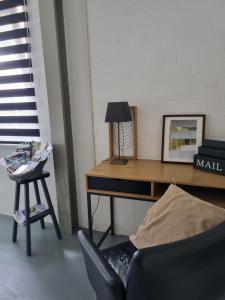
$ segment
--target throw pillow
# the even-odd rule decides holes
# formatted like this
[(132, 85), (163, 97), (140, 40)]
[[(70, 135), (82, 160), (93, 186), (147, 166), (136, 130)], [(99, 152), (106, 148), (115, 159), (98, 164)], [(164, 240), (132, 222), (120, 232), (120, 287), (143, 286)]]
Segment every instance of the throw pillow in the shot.
[(198, 198), (191, 195), (175, 185), (170, 185), (164, 195), (157, 201), (155, 205), (148, 210), (143, 222), (139, 227), (136, 233), (130, 236), (130, 239), (134, 246), (139, 249), (173, 242), (179, 240), (188, 238), (201, 233), (212, 228), (225, 220), (225, 209), (216, 206), (201, 200)]

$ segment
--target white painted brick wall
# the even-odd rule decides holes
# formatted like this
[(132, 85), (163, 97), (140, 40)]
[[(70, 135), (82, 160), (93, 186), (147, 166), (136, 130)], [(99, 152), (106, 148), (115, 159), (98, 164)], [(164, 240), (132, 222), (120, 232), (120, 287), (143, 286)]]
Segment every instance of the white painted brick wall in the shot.
[[(127, 100), (132, 105), (138, 105), (138, 150), (140, 158), (159, 159), (161, 148), (161, 130), (163, 114), (205, 113), (207, 117), (206, 122), (206, 136), (214, 138), (225, 139), (225, 29), (224, 15), (225, 7), (225, 1), (215, 0), (140, 0), (87, 0), (92, 91), (92, 99), (94, 123), (95, 157), (97, 163), (108, 156), (108, 137), (107, 126), (104, 122), (104, 118), (107, 101), (120, 101)], [(90, 99), (87, 92), (88, 88), (86, 66), (82, 65), (83, 58), (78, 57), (85, 47), (83, 41), (82, 30), (77, 29), (79, 17), (78, 3), (85, 1), (70, 0), (63, 2), (66, 8), (70, 73), (74, 120), (74, 139), (77, 149), (75, 156), (77, 164), (78, 190), (81, 225), (87, 225), (86, 204), (83, 179), (85, 168), (94, 164), (93, 153), (91, 146)], [(149, 204), (138, 202), (131, 203), (127, 200), (117, 200), (116, 205), (116, 224), (117, 232), (126, 234), (134, 231), (143, 217)], [(108, 209), (108, 202), (102, 200), (96, 215), (95, 227), (99, 229), (105, 229), (109, 218)]]

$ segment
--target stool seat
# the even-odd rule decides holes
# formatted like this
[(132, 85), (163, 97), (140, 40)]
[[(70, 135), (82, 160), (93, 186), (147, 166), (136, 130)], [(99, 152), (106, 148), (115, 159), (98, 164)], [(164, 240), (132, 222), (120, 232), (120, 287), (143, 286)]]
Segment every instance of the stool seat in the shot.
[(39, 180), (45, 178), (49, 177), (50, 176), (50, 172), (44, 171), (43, 172), (37, 175), (35, 174), (31, 174), (33, 173), (26, 175), (26, 174), (22, 176), (16, 175), (9, 175), (9, 178), (14, 181), (15, 181), (20, 184), (24, 184)]

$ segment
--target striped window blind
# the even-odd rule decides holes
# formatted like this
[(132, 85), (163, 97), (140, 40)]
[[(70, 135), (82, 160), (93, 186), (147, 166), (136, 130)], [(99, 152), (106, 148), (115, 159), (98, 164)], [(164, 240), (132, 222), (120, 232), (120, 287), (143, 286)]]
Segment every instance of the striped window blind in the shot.
[(21, 142), (36, 141), (40, 141), (40, 134), (38, 120), (33, 77), (31, 55), (31, 48), (29, 32), (28, 14), (25, 0), (1, 0), (0, 3), (0, 144), (17, 144)]

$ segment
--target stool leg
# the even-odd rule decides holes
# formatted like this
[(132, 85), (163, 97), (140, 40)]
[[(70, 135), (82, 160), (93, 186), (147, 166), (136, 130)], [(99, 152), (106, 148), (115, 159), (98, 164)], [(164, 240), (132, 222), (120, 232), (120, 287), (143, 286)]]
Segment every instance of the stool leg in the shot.
[[(35, 193), (37, 204), (41, 204), (40, 195), (38, 186), (38, 182), (36, 181), (33, 182), (34, 186)], [(45, 229), (45, 224), (44, 219), (42, 219), (40, 220), (41, 228), (44, 229)]]
[(27, 255), (30, 256), (31, 256), (31, 236), (30, 219), (30, 211), (29, 194), (29, 185), (27, 182), (25, 185), (25, 208), (26, 226), (26, 241)]
[[(20, 189), (20, 184), (18, 183), (16, 183), (15, 198), (14, 208), (14, 212), (18, 210), (19, 209), (19, 205)], [(13, 221), (13, 228), (12, 241), (14, 244), (17, 240), (17, 232), (18, 224), (14, 219)]]
[(50, 210), (50, 212), (52, 219), (53, 223), (58, 239), (62, 239), (62, 237), (59, 226), (57, 220), (54, 210), (49, 193), (46, 183), (45, 179), (43, 178), (42, 177), (41, 181), (43, 189), (46, 199), (48, 206)]

